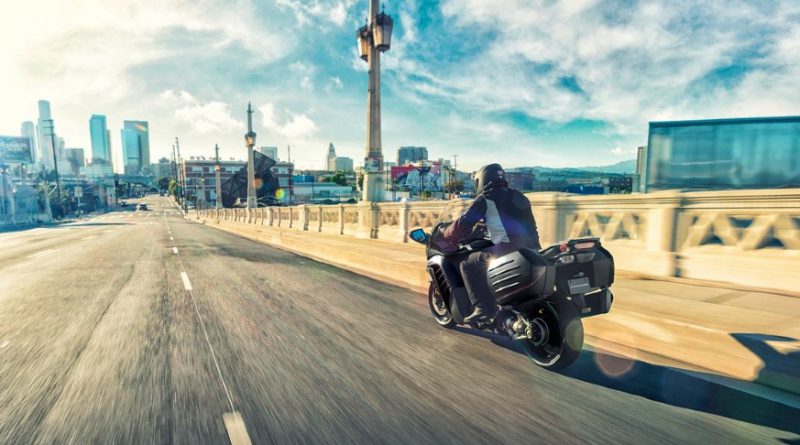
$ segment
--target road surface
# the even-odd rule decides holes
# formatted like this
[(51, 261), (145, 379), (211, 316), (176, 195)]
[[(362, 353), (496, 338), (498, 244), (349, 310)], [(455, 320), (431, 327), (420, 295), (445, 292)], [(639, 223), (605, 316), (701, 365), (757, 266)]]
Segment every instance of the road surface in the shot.
[(601, 351), (586, 350), (574, 366), (561, 374), (538, 369), (509, 342), (463, 330), (445, 330), (434, 324), (420, 295), (188, 221), (165, 198), (149, 197), (150, 212), (120, 211), (73, 224), (0, 234), (0, 444), (102, 443), (175, 444), (276, 443), (631, 443), (699, 443), (703, 444), (800, 443), (799, 413), (787, 407), (706, 382), (676, 370), (618, 358)]

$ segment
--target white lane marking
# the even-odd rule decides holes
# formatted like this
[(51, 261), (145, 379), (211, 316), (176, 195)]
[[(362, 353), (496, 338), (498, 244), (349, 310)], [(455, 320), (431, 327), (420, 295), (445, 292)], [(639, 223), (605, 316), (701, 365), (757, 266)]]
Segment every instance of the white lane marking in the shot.
[(51, 254), (57, 251), (59, 249), (49, 249), (36, 253), (28, 256), (28, 258), (34, 258), (43, 257)]
[[(219, 379), (229, 403), (232, 413), (236, 412), (230, 391), (223, 377), (214, 349), (212, 345), (203, 319), (199, 311), (199, 310), (194, 293), (191, 288), (187, 288), (192, 301), (197, 316), (204, 334), (204, 336), (218, 374)], [(184, 284), (188, 281), (188, 275), (186, 275), (185, 268), (180, 253), (177, 257), (180, 265), (182, 278), (186, 277)], [(164, 220), (169, 230), (169, 220), (165, 217)]]
[(178, 254), (178, 250), (177, 247), (173, 247), (173, 253), (177, 255)]
[(232, 445), (250, 445), (252, 444), (241, 416), (238, 412), (234, 411), (234, 412), (223, 414), (223, 419), (230, 441)]
[(0, 349), (4, 349), (5, 348), (9, 345), (9, 341), (6, 340), (1, 343), (0, 344)]
[(188, 276), (187, 273), (182, 271), (181, 276), (184, 286), (187, 291), (191, 291), (193, 290)]
[(173, 241), (174, 241), (174, 239), (171, 235), (170, 240)]

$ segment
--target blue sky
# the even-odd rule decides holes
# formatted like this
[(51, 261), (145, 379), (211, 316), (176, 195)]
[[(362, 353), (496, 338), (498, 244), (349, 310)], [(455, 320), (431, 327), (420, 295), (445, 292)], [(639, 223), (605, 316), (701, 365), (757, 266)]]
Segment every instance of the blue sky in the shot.
[[(707, 2), (685, 1), (636, 1), (408, 0), (386, 2), (386, 11), (395, 17), (393, 48), (383, 56), (383, 137), (385, 157), (392, 160), (399, 145), (426, 145), (432, 158), (459, 155), (459, 165), (470, 169), (495, 160), (509, 166), (530, 165), (569, 166), (607, 164), (634, 157), (634, 148), (646, 142), (647, 121), (658, 120), (800, 114), (800, 1)], [(5, 62), (0, 74), (0, 134), (18, 134), (21, 121), (36, 119), (36, 100), (50, 99), (58, 132), (72, 146), (89, 148), (88, 119), (92, 113), (108, 114), (115, 155), (120, 151), (119, 131), (123, 119), (149, 120), (153, 158), (168, 154), (175, 136), (181, 137), (184, 154), (210, 156), (218, 142), (224, 157), (244, 158), (245, 107), (250, 100), (258, 110), (255, 120), (260, 145), (278, 145), (283, 158), (289, 144), (299, 168), (320, 168), (329, 142), (333, 141), (340, 155), (363, 159), (366, 112), (366, 64), (356, 56), (355, 31), (367, 14), (367, 0), (178, 1), (174, 0), (80, 0), (69, 2), (36, 0), (2, 2), (0, 16), (18, 17), (0, 32), (0, 56)]]

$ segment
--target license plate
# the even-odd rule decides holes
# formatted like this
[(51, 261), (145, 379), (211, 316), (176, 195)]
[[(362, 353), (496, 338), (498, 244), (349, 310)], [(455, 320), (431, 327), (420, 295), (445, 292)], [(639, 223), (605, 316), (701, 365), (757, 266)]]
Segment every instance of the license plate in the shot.
[(591, 290), (590, 282), (588, 277), (581, 278), (568, 280), (568, 284), (570, 292), (570, 294), (580, 294), (585, 293)]

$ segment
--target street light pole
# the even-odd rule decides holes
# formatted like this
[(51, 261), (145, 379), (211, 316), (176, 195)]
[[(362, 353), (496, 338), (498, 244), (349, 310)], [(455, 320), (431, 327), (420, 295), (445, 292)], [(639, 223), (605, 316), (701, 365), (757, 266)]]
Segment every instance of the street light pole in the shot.
[(50, 124), (48, 128), (50, 135), (53, 154), (54, 168), (55, 173), (56, 177), (56, 187), (58, 207), (60, 212), (63, 212), (61, 196), (60, 178), (58, 172), (56, 147), (54, 127), (54, 123), (53, 119), (47, 119), (42, 122), (47, 122)]
[(257, 201), (255, 185), (254, 147), (256, 139), (256, 134), (252, 128), (252, 115), (253, 111), (250, 103), (249, 102), (247, 111), (248, 117), (248, 131), (245, 135), (245, 140), (248, 151), (248, 168), (247, 172), (248, 176), (247, 201), (247, 209), (257, 208)]
[(215, 164), (215, 178), (216, 196), (215, 205), (216, 209), (222, 209), (221, 184), (221, 166), (219, 156), (219, 149), (218, 144), (215, 144), (216, 163)]
[(177, 152), (178, 160), (181, 165), (178, 171), (179, 171), (181, 184), (181, 194), (182, 206), (184, 213), (188, 210), (186, 199), (186, 175), (184, 169), (183, 163), (181, 159), (179, 142), (179, 138), (177, 136), (175, 139), (175, 145)]
[(370, 202), (382, 200), (384, 193), (382, 184), (383, 178), (383, 163), (381, 133), (380, 80), (380, 53), (389, 50), (393, 21), (391, 17), (382, 12), (378, 13), (378, 0), (370, 0), (369, 15), (369, 22), (357, 31), (360, 56), (369, 64), (368, 87), (367, 138), (362, 200)]

